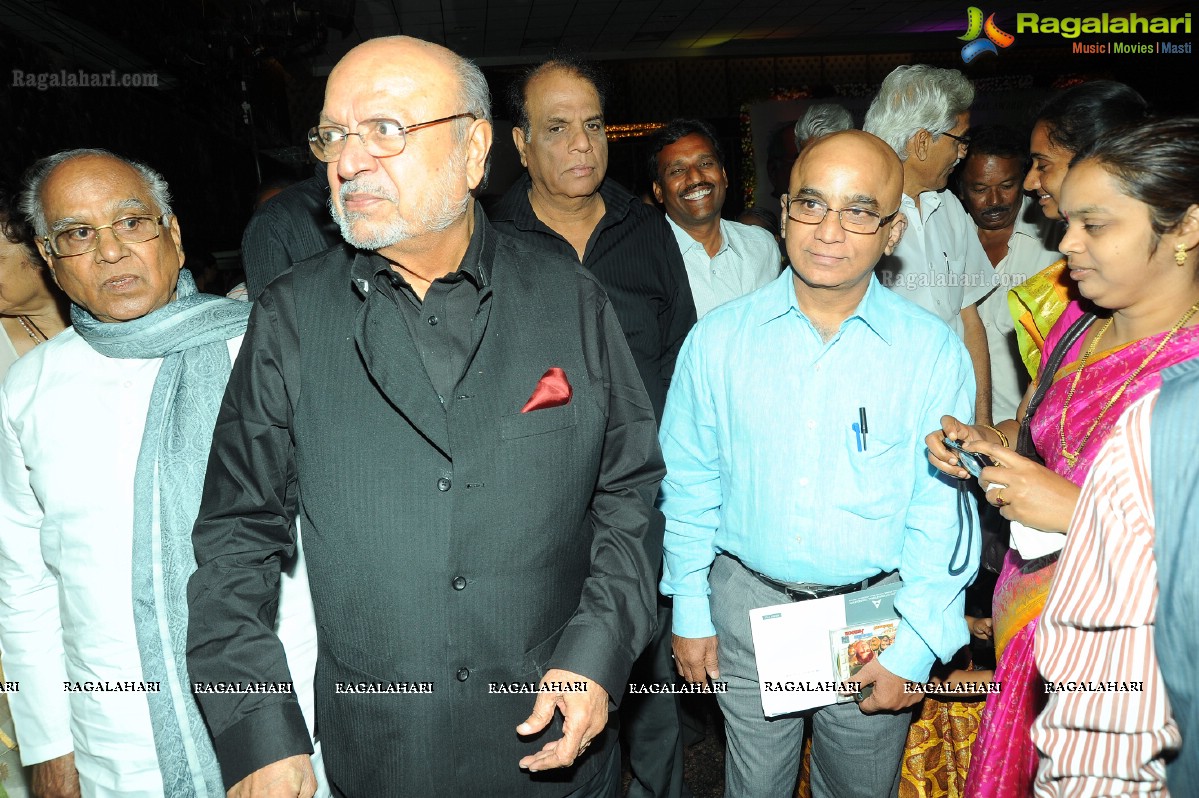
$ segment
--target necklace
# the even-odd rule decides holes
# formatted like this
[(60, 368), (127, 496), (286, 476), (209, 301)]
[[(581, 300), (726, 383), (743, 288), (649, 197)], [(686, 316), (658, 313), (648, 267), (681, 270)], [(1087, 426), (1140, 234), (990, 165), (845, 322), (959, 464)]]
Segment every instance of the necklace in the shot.
[(18, 315), (17, 320), (25, 331), (34, 342), (35, 346), (49, 339), (33, 321), (29, 317), (22, 315)]
[(1087, 430), (1077, 448), (1071, 452), (1066, 442), (1065, 428), (1068, 409), (1083, 372), (1099, 341), (1112, 323), (1114, 317), (1110, 317), (1099, 330), (1084, 353), (1063, 405), (1059, 423), (1059, 434), (1062, 454), (1070, 468), (1074, 468), (1079, 457), (1099, 423), (1146, 367), (1165, 347), (1173, 337), (1199, 310), (1199, 302), (1195, 302), (1173, 326), (1153, 351), (1148, 355), (1110, 398)]

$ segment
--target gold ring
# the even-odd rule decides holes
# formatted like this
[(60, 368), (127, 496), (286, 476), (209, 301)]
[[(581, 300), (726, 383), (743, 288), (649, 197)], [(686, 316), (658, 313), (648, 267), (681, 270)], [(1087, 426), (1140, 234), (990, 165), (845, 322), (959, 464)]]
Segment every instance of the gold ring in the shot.
[(996, 506), (1001, 507), (1006, 505), (1007, 503), (1003, 497), (1002, 488), (996, 493)]

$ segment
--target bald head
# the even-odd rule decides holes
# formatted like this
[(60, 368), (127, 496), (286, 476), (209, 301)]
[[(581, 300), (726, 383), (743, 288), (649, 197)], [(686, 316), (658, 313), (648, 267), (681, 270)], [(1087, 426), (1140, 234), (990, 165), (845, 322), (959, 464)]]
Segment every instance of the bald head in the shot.
[(409, 37), (396, 36), (370, 40), (350, 50), (329, 74), (320, 125), (348, 133), (327, 160), (333, 213), (347, 242), (360, 249), (374, 250), (394, 260), (445, 245), (452, 251), (470, 236), (471, 192), (485, 180), (491, 143), (490, 100), (485, 78), (474, 64), (441, 46)]
[(903, 165), (892, 148), (877, 136), (858, 130), (847, 130), (818, 138), (805, 148), (793, 167), (791, 175), (791, 193), (797, 191), (796, 178), (806, 171), (813, 171), (832, 164), (873, 177), (875, 196), (885, 216), (898, 206), (903, 187)]
[[(443, 46), (406, 36), (393, 36), (373, 39), (354, 47), (338, 63), (330, 74), (325, 95), (350, 83), (370, 92), (408, 92), (423, 86), (425, 95), (459, 106), (479, 119), (491, 120), (490, 94), (485, 78), (473, 63)], [(398, 120), (408, 125), (426, 120)]]
[[(804, 149), (792, 170), (789, 194), (784, 196), (784, 236), (795, 276), (797, 296), (806, 312), (814, 305), (804, 303), (833, 303), (847, 314), (868, 288), (870, 274), (882, 255), (891, 252), (906, 224), (903, 215), (898, 213), (903, 187), (903, 168), (895, 152), (879, 138), (853, 129), (819, 138)], [(863, 227), (869, 228), (870, 214), (877, 216), (879, 227), (875, 232), (862, 232)]]

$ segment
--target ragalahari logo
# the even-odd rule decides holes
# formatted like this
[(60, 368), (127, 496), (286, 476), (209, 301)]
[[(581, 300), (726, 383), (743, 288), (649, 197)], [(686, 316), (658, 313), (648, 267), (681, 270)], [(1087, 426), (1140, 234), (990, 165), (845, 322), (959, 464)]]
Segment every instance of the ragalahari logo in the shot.
[[(1003, 31), (996, 25), (993, 14), (989, 15), (984, 22), (984, 15), (980, 8), (972, 6), (967, 9), (967, 21), (968, 25), (966, 33), (958, 38), (968, 43), (962, 48), (961, 55), (964, 63), (968, 63), (984, 53), (998, 54), (997, 48), (1008, 48), (1014, 41), (1014, 36)], [(986, 38), (978, 38), (984, 34)]]

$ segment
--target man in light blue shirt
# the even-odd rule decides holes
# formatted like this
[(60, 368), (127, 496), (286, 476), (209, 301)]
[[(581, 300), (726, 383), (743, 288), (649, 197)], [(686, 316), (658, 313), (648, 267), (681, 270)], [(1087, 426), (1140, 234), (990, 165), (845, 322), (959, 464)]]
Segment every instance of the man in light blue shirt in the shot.
[(649, 164), (655, 198), (664, 205), (668, 221), (681, 250), (699, 319), (719, 305), (757, 289), (778, 275), (781, 267), (778, 247), (773, 237), (764, 229), (721, 219), (728, 184), (722, 153), (713, 129), (701, 120), (677, 119), (659, 131), (651, 142)]
[[(968, 641), (961, 592), (977, 571), (979, 545), (977, 524), (960, 525), (956, 487), (928, 466), (923, 437), (947, 413), (973, 414), (974, 377), (967, 349), (943, 321), (881, 286), (871, 273), (882, 253), (891, 251), (906, 225), (899, 209), (903, 177), (899, 159), (883, 141), (857, 130), (823, 137), (803, 153), (792, 171), (790, 193), (782, 197), (790, 271), (759, 291), (729, 303), (703, 318), (683, 345), (660, 433), (668, 471), (660, 495), (667, 522), (662, 593), (674, 597), (674, 648), (679, 671), (689, 682), (723, 679), (729, 692), (717, 695), (727, 723), (726, 796), (790, 796), (795, 786), (804, 716), (764, 719), (748, 618), (751, 609), (788, 602), (796, 585), (819, 596), (847, 592), (896, 570), (904, 582), (894, 601), (902, 620), (894, 643), (855, 675), (874, 692), (861, 703), (828, 706), (813, 713), (812, 787), (814, 796), (879, 798), (897, 789), (900, 761), (911, 713), (900, 712), (921, 698), (904, 690), (905, 681), (925, 682), (935, 658), (946, 660)], [(972, 502), (962, 503), (962, 512), (973, 522)], [(863, 408), (869, 434), (860, 434)]]

